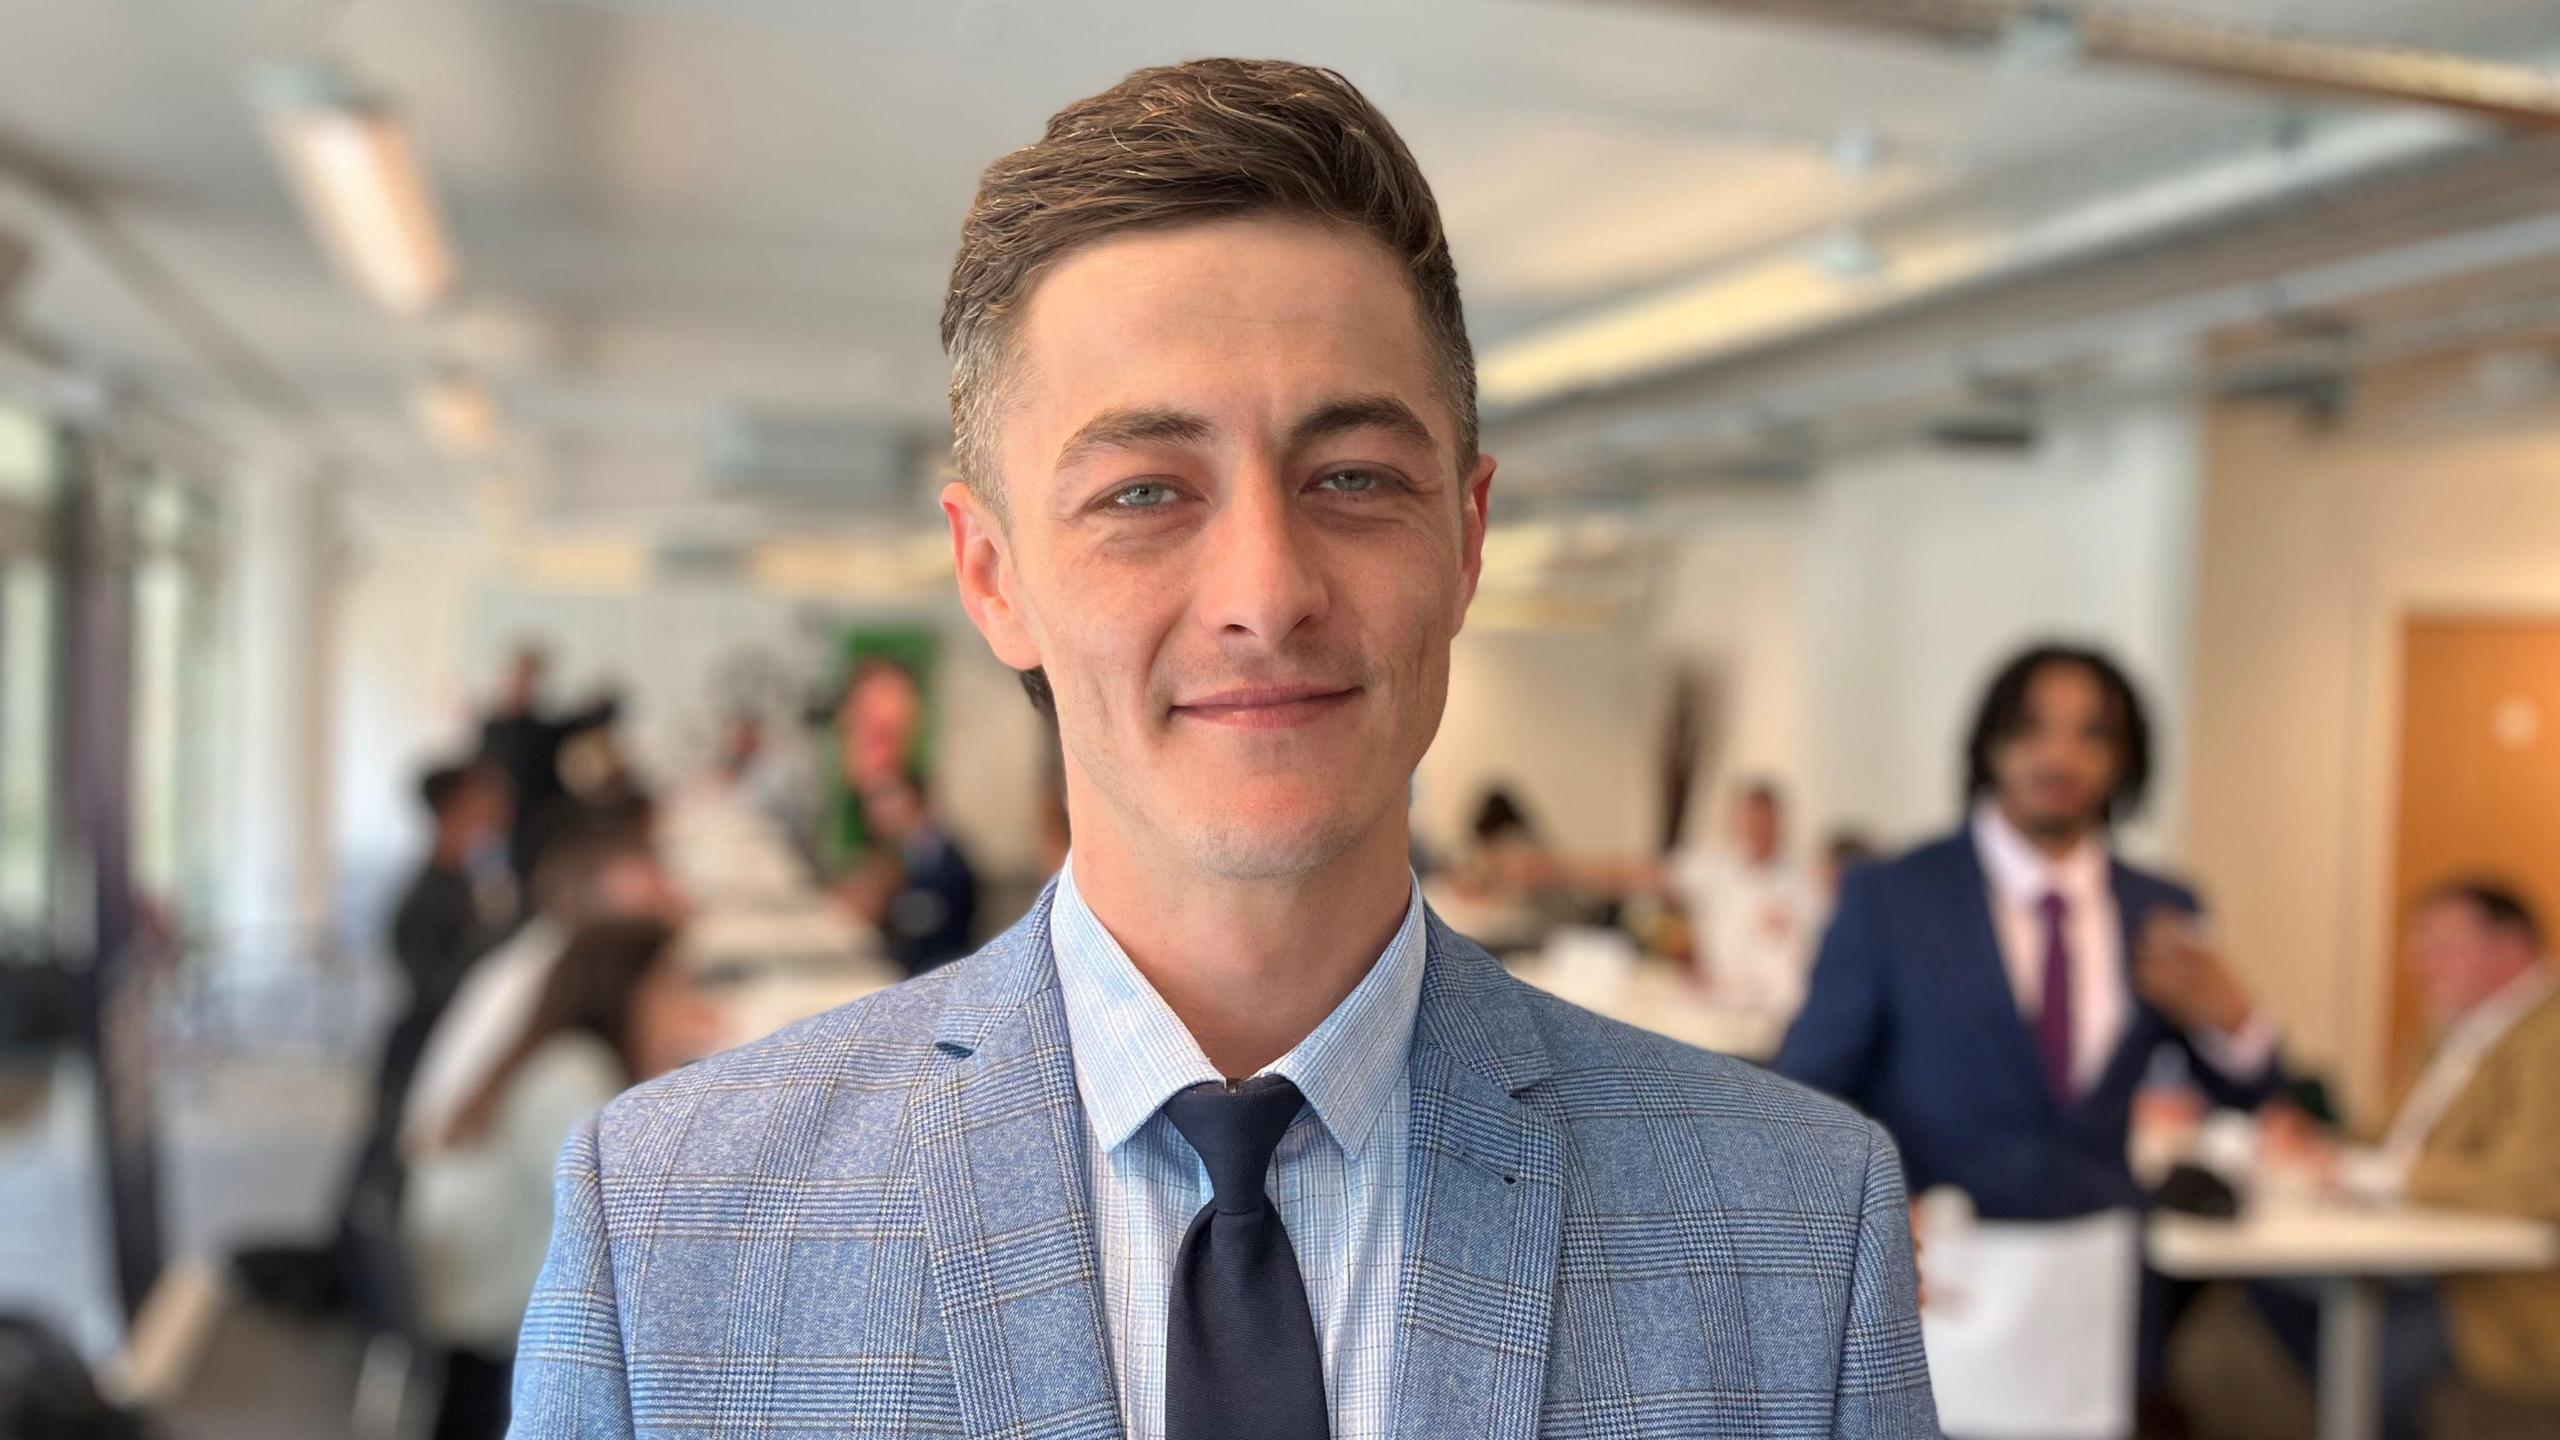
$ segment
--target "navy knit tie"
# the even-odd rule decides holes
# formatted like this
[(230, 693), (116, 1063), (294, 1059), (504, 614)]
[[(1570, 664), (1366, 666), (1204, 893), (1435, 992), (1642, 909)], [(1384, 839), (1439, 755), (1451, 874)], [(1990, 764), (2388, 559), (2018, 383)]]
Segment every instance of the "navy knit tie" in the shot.
[(1166, 1431), (1171, 1440), (1321, 1440), (1330, 1433), (1323, 1373), (1303, 1278), (1281, 1218), (1265, 1195), (1265, 1179), (1278, 1144), (1304, 1103), (1299, 1092), (1285, 1076), (1259, 1076), (1232, 1090), (1217, 1084), (1198, 1085), (1168, 1098), (1163, 1111), (1203, 1160), (1212, 1180), (1212, 1198), (1188, 1226), (1174, 1265), (1166, 1335)]

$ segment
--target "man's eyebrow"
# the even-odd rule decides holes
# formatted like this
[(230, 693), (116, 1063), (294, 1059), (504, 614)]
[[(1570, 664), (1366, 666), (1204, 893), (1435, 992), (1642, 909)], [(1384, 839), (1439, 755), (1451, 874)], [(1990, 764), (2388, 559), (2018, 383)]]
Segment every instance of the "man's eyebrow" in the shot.
[(1404, 439), (1427, 445), (1434, 439), (1427, 424), (1413, 408), (1390, 394), (1374, 394), (1327, 400), (1294, 423), (1289, 437), (1291, 448), (1358, 430), (1379, 429)]
[(1214, 431), (1207, 419), (1196, 413), (1167, 407), (1116, 407), (1097, 414), (1076, 431), (1060, 449), (1055, 467), (1062, 470), (1094, 453), (1105, 450), (1166, 443), (1197, 443), (1207, 440)]

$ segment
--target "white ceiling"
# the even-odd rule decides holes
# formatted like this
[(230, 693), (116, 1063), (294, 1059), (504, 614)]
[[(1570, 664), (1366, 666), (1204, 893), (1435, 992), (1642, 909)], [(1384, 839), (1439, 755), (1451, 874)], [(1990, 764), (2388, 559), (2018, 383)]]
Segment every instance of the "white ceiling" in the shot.
[[(1210, 53), (1277, 55), (1335, 65), (1393, 116), (1434, 181), (1451, 231), (1480, 350), (1533, 326), (1867, 213), (1918, 205), (1997, 209), (2024, 193), (2158, 171), (2261, 136), (2285, 107), (2269, 95), (2120, 70), (2014, 73), (1980, 58), (1836, 30), (1727, 19), (1686, 7), (1540, 0), (1411, 0), (1407, 3), (849, 3), (839, 0), (0, 0), (0, 148), (65, 175), (325, 418), (266, 426), (349, 453), (364, 483), (412, 494), (471, 481), (419, 440), (405, 407), (429, 365), (459, 361), (492, 380), (519, 437), (503, 469), (545, 505), (607, 511), (678, 501), (694, 492), (692, 438), (724, 404), (872, 416), (929, 430), (941, 424), (944, 373), (933, 330), (951, 244), (980, 166), (1035, 135), (1049, 111), (1142, 65)], [(381, 316), (341, 284), (308, 237), (262, 135), (250, 93), (263, 66), (328, 57), (401, 104), (438, 182), (460, 253), (465, 289), (447, 314), (413, 326)], [(222, 430), (253, 408), (157, 305), (138, 300), (59, 213), (21, 197), (0, 206), (0, 224), (35, 233), (40, 260), (16, 314)], [(2560, 14), (2542, 0), (2220, 0), (2186, 10), (2355, 38), (2483, 50), (2560, 42)], [(1862, 181), (1831, 162), (1833, 141), (1852, 128), (1875, 136), (1882, 159)]]

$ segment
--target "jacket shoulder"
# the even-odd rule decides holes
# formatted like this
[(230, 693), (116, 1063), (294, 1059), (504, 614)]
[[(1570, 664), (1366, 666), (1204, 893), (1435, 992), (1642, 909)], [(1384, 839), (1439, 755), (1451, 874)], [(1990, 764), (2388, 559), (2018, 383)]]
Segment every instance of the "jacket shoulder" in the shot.
[(1674, 1199), (1715, 1204), (1856, 1214), (1880, 1150), (1890, 1155), (1892, 1144), (1880, 1128), (1846, 1104), (1740, 1058), (1702, 1049), (1581, 1008), (1516, 980), (1547, 1044), (1554, 1067), (1544, 1087), (1551, 1113), (1575, 1134), (1584, 1165), (1615, 1166), (1657, 1161), (1707, 1177), (1710, 1193)]
[(946, 1000), (972, 957), (813, 1016), (757, 1041), (704, 1059), (629, 1090), (604, 1108), (598, 1120), (598, 1161), (605, 1180), (631, 1174), (747, 1175), (798, 1164), (780, 1142), (825, 1134), (829, 1151), (859, 1151), (883, 1161), (904, 1126), (907, 1096), (937, 1050), (935, 1042)]
[(2168, 873), (2117, 861), (2117, 866), (2125, 885), (2145, 906), (2164, 905), (2188, 911), (2202, 911), (2201, 902), (2195, 890), (2184, 880)]

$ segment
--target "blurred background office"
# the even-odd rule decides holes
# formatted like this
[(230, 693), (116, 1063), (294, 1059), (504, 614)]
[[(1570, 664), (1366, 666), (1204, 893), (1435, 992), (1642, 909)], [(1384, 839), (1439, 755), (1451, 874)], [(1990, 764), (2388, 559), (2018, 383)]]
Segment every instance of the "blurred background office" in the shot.
[[(2030, 974), (2057, 975), (1975, 871), (1911, 964), (1983, 965), (1989, 1016), (1984, 1062), (2041, 1104), (2032, 1046), (2056, 1035), (2054, 1117), (2107, 1137), (2106, 1200), (2030, 1217), (1952, 1185), (1922, 1200), (1942, 1409), (1960, 1434), (2532, 1435), (2560, 1429), (2560, 1011), (2548, 976), (2560, 905), (2560, 11), (2544, 0), (1421, 0), (1403, 5), (719, 0), (0, 0), (0, 1435), (491, 1435), (502, 1422), (511, 1304), (548, 1217), (539, 1160), (578, 1113), (621, 1086), (947, 961), (1023, 912), (1068, 846), (1056, 739), (960, 614), (934, 495), (949, 466), (937, 308), (978, 169), (1132, 67), (1213, 53), (1285, 56), (1340, 68), (1395, 120), (1437, 189), (1464, 284), (1497, 480), (1483, 580), (1412, 801), (1416, 861), (1435, 904), (1536, 984), (1681, 1038), (1772, 1061), (1831, 961), (1832, 910), (1925, 842), (1999, 847), (1965, 744), (1996, 671), (2037, 642), (2089, 648), (2127, 676), (2151, 739), (2144, 793), (2086, 852), (2193, 889), (2205, 915), (2164, 939), (2090, 930), (2084, 962), (2185, 967), (2171, 1021), (2236, 1006), (2280, 1069), (2235, 1090), (2208, 1022), (2143, 1029), (2153, 989), (2055, 1018)], [(1883, 1023), (1832, 991), (1812, 1024), (1837, 1041)], [(2022, 694), (1996, 745), (2061, 724)]]

